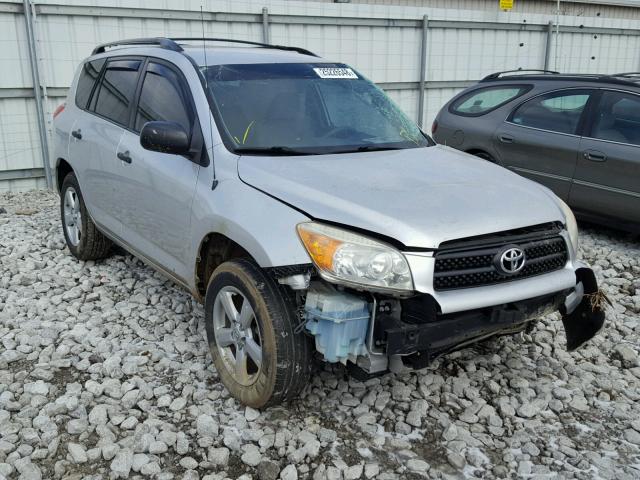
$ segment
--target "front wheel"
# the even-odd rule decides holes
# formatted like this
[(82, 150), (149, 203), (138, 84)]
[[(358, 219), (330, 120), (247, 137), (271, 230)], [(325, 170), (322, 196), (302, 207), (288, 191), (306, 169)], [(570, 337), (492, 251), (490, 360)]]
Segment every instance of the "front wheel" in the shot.
[(214, 272), (208, 284), (205, 300), (205, 317), (207, 337), (214, 364), (223, 384), (237, 400), (246, 405), (256, 408), (271, 406), (295, 397), (308, 382), (312, 363), (312, 353), (310, 339), (302, 332), (297, 332), (296, 325), (295, 303), (286, 288), (278, 284), (259, 267), (249, 260), (234, 260), (222, 264)]

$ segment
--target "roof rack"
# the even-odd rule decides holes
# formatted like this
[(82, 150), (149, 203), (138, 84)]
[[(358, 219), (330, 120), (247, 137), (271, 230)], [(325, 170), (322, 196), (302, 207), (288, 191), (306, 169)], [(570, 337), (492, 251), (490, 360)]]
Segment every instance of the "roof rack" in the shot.
[(184, 50), (176, 42), (168, 38), (158, 37), (154, 38), (142, 38), (123, 40), (102, 44), (94, 48), (92, 55), (106, 52), (106, 48), (118, 46), (137, 45), (146, 45), (159, 46), (162, 48), (178, 52)]
[(516, 70), (512, 70), (497, 72), (491, 74), (486, 76), (480, 81), (487, 81), (496, 79), (501, 77), (502, 75), (511, 73), (532, 72), (547, 74), (559, 74), (559, 72), (550, 70), (538, 69), (518, 69)]
[(617, 73), (610, 76), (615, 77), (631, 78), (640, 77), (640, 72), (627, 72), (623, 73)]
[(189, 41), (234, 43), (255, 46), (272, 49), (276, 49), (288, 51), (293, 51), (302, 54), (317, 57), (318, 55), (306, 49), (299, 47), (278, 45), (242, 40), (220, 38), (202, 37), (174, 37), (169, 40), (177, 42)]
[(275, 45), (242, 40), (219, 38), (195, 37), (181, 37), (173, 38), (158, 37), (154, 38), (142, 38), (123, 40), (102, 44), (98, 46), (92, 51), (92, 55), (103, 53), (109, 48), (119, 46), (127, 46), (134, 45), (141, 46), (146, 45), (155, 46), (172, 51), (181, 52), (183, 49), (178, 42), (188, 41), (221, 42), (233, 43), (256, 46), (264, 48), (275, 49), (297, 52), (301, 54), (313, 56), (317, 57), (317, 55), (305, 49), (298, 47)]

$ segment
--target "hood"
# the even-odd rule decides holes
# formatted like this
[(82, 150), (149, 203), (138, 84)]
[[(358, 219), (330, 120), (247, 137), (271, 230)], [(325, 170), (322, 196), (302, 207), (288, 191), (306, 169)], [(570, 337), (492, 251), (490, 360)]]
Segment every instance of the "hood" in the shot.
[(273, 157), (261, 156), (240, 156), (238, 163), (239, 176), (245, 182), (305, 212), (313, 218), (355, 227), (391, 237), (407, 247), (422, 248), (436, 248), (444, 241), (497, 232), (554, 221), (564, 221), (563, 215), (552, 193), (546, 188), (497, 165), (444, 146), (387, 151), (308, 156)]

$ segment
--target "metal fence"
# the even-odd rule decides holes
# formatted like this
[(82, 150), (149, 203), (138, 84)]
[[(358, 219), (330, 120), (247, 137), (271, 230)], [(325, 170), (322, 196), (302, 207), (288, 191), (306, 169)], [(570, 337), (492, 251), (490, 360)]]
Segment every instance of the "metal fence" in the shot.
[(141, 0), (121, 0), (116, 3), (103, 0), (30, 1), (0, 1), (0, 174), (0, 191), (44, 187), (46, 178), (43, 160), (49, 156), (47, 142), (50, 137), (52, 111), (63, 101), (77, 65), (97, 44), (118, 39), (145, 36), (202, 36), (201, 8), (202, 4), (205, 35), (302, 46), (328, 58), (351, 64), (387, 91), (398, 104), (423, 127), (427, 129), (442, 104), (466, 86), (494, 71), (522, 68), (551, 68), (579, 73), (640, 71), (640, 21), (604, 17), (562, 16), (559, 36), (554, 26), (555, 16), (482, 11), (274, 0), (253, 1), (171, 0), (148, 2)]

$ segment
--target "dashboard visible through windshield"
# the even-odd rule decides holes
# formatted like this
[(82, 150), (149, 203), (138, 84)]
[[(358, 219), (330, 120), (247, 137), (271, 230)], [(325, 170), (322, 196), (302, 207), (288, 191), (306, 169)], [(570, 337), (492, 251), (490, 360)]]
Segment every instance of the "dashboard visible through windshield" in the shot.
[(236, 153), (278, 155), (297, 155), (339, 153), (424, 147), (431, 145), (430, 141), (384, 92), (345, 64), (278, 63), (274, 64), (249, 64), (217, 65), (201, 68), (218, 111), (217, 115), (227, 137), (226, 142)]

